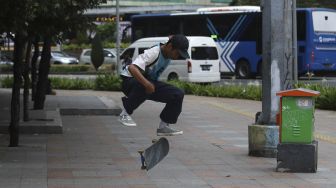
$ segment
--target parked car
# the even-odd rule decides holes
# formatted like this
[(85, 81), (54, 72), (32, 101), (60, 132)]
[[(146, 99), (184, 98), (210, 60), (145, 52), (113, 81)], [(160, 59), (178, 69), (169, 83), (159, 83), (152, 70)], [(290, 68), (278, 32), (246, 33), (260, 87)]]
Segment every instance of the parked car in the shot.
[(14, 64), (12, 60), (8, 56), (1, 54), (0, 55), (0, 65), (11, 65), (12, 66)]
[[(117, 60), (116, 53), (116, 49), (106, 49), (108, 48), (104, 49), (104, 60), (103, 64), (116, 64)], [(79, 59), (79, 63), (82, 64), (92, 64), (91, 59), (91, 55), (92, 49), (83, 49)]]
[(50, 63), (53, 64), (78, 64), (79, 62), (79, 60), (75, 57), (69, 55), (64, 52), (58, 51), (53, 51), (51, 52), (51, 56)]

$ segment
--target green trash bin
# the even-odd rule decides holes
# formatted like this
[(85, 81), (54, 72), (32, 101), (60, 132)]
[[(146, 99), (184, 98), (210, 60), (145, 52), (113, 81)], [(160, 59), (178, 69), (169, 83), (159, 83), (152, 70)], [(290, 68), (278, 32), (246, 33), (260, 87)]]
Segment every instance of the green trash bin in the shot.
[(280, 101), (280, 115), (279, 119), (280, 129), (280, 143), (296, 143), (309, 144), (313, 142), (314, 138), (314, 121), (315, 101), (314, 97), (319, 95), (319, 91), (307, 90), (309, 89), (298, 88), (300, 89), (295, 89), (278, 92), (277, 95), (281, 96)]

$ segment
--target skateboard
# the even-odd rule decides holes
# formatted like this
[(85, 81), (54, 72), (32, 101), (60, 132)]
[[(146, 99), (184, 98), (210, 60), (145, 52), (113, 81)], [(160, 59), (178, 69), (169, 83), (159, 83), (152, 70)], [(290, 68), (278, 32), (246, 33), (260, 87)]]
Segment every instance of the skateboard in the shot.
[(141, 162), (142, 164), (141, 169), (144, 170), (146, 169), (147, 171), (151, 169), (156, 165), (165, 157), (166, 157), (169, 151), (169, 143), (167, 139), (163, 137), (159, 138), (161, 139), (155, 140), (157, 139), (152, 140), (152, 144), (153, 143), (151, 146), (144, 150), (139, 150), (138, 152), (140, 155)]

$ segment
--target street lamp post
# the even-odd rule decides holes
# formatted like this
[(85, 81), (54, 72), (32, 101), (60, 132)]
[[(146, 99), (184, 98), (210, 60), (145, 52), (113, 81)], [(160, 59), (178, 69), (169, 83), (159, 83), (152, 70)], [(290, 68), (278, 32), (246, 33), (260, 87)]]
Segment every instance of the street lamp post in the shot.
[(297, 50), (297, 19), (296, 0), (292, 0), (292, 8), (293, 14), (292, 12), (293, 17), (292, 19), (293, 29), (292, 33), (293, 37), (293, 70), (294, 84), (297, 84), (298, 82), (298, 62), (297, 57), (298, 59)]
[(279, 136), (279, 128), (277, 125), (277, 114), (279, 110), (279, 98), (275, 93), (291, 87), (292, 80), (292, 61), (293, 55), (292, 36), (292, 13), (291, 8), (292, 4), (292, 0), (261, 0), (262, 14), (262, 29), (263, 37), (262, 44), (263, 48), (262, 61), (262, 112), (258, 113), (255, 124), (249, 126), (248, 130), (249, 136), (249, 155), (267, 157), (275, 157), (276, 155)]
[(119, 31), (120, 25), (119, 21), (120, 22), (119, 5), (119, 0), (116, 0), (116, 21), (117, 19), (116, 24), (116, 49), (117, 61), (115, 69), (116, 74), (119, 74), (120, 64), (120, 38)]

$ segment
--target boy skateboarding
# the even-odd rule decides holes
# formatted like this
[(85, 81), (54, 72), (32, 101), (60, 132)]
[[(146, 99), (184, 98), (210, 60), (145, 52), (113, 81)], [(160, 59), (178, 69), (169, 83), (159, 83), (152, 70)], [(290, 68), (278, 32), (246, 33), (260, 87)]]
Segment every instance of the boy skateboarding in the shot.
[(161, 121), (158, 126), (157, 131), (157, 136), (170, 136), (183, 134), (183, 131), (172, 128), (169, 124), (175, 124), (181, 112), (184, 95), (184, 92), (180, 89), (176, 87), (157, 80), (161, 74), (167, 67), (172, 60), (179, 59), (186, 59), (190, 58), (188, 52), (189, 43), (187, 38), (183, 35), (178, 34), (170, 37), (167, 43), (163, 44), (159, 44), (151, 48), (146, 50), (128, 65), (124, 66), (121, 72), (122, 84), (122, 90), (125, 95), (122, 99), (123, 109), (119, 117), (119, 121), (126, 126), (136, 126), (136, 124), (131, 117), (135, 109), (139, 107), (145, 100), (151, 100), (164, 103), (166, 104), (160, 115)]

